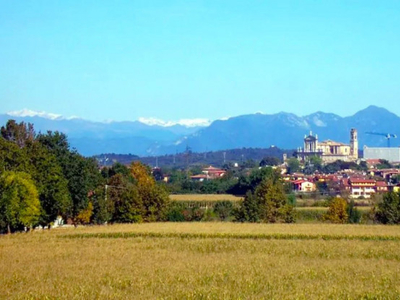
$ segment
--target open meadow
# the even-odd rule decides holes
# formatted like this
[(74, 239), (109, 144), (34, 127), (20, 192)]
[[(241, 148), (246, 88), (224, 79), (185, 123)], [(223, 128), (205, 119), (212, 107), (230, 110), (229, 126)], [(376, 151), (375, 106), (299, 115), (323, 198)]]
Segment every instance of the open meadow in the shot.
[(194, 223), (156, 223), (64, 228), (0, 236), (0, 299), (7, 299), (215, 299), (248, 299), (255, 298), (278, 299), (400, 299), (400, 226), (309, 224), (244, 224), (225, 222)]
[(243, 200), (243, 197), (231, 195), (229, 194), (171, 194), (169, 198), (173, 201), (197, 201), (204, 202), (223, 201), (238, 201)]

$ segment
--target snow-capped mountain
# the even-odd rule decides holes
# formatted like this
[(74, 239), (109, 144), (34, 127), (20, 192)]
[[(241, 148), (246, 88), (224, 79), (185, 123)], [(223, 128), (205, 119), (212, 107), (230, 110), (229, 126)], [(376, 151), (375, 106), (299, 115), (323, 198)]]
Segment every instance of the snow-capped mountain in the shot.
[(180, 125), (186, 127), (205, 127), (210, 125), (211, 121), (207, 119), (195, 118), (197, 119), (182, 119), (178, 121), (165, 121), (160, 119), (154, 118), (144, 118), (142, 117), (137, 120), (140, 122), (147, 125), (151, 126), (172, 127), (170, 126)]
[[(92, 155), (104, 153), (112, 153), (125, 154), (130, 153), (142, 156), (170, 154), (185, 151), (188, 146), (193, 152), (212, 151), (247, 147), (267, 148), (273, 145), (285, 149), (294, 149), (303, 145), (303, 136), (311, 131), (317, 134), (321, 140), (330, 139), (345, 143), (349, 143), (349, 133), (351, 128), (356, 128), (359, 133), (359, 144), (361, 149), (363, 145), (374, 146), (386, 146), (385, 136), (373, 135), (367, 135), (366, 132), (393, 133), (400, 137), (400, 117), (384, 109), (375, 106), (371, 106), (351, 116), (343, 117), (329, 113), (318, 112), (302, 117), (289, 113), (267, 114), (259, 113), (226, 118), (211, 122), (205, 119), (183, 120), (173, 122), (150, 118), (141, 118), (137, 121), (114, 122), (94, 122), (76, 118), (66, 118), (59, 115), (27, 110), (0, 115), (0, 125), (4, 125), (8, 119), (12, 118), (19, 122), (23, 121), (33, 123), (36, 131), (58, 130), (67, 134), (71, 145), (84, 155)], [(391, 146), (398, 146), (400, 141), (394, 139)]]

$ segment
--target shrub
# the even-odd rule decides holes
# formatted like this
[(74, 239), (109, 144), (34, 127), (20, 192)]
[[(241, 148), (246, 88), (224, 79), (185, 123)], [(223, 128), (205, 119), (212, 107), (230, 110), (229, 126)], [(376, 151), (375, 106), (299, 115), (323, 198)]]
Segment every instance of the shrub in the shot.
[(296, 198), (295, 194), (292, 193), (288, 195), (287, 203), (292, 206), (296, 206)]
[(390, 192), (383, 195), (382, 200), (378, 202), (375, 208), (375, 219), (379, 222), (385, 224), (400, 224), (400, 195), (394, 192)]
[(260, 218), (259, 216), (259, 212), (260, 210), (258, 201), (256, 196), (250, 191), (248, 191), (244, 199), (240, 204), (240, 207), (234, 210), (235, 219), (240, 222), (259, 222)]
[(283, 186), (279, 179), (272, 176), (272, 177), (264, 179), (257, 187), (254, 194), (250, 191), (246, 194), (245, 199), (241, 202), (240, 206), (235, 212), (236, 221), (247, 222), (265, 222), (269, 223), (282, 222), (287, 222), (289, 223), (294, 222), (295, 214), (293, 207), (287, 203), (288, 200), (284, 192)]
[(178, 203), (174, 202), (169, 206), (166, 216), (167, 221), (174, 222), (183, 222), (185, 221), (185, 217), (183, 213), (184, 207), (184, 206)]
[(341, 198), (335, 198), (330, 201), (330, 203), (329, 208), (327, 213), (325, 214), (323, 219), (329, 221), (333, 223), (346, 223), (348, 220), (347, 207), (347, 203), (345, 199)]
[(226, 220), (232, 215), (233, 209), (234, 208), (232, 202), (230, 201), (217, 201), (214, 206), (214, 213), (219, 216), (220, 220)]
[(305, 209), (297, 209), (296, 212), (296, 221), (299, 222), (319, 222), (322, 220), (323, 220), (325, 213), (326, 215), (326, 210), (324, 209), (311, 209), (307, 208)]
[(206, 209), (204, 212), (204, 213), (203, 217), (201, 221), (218, 221), (219, 219), (219, 218), (212, 209)]
[(360, 223), (361, 219), (361, 213), (355, 206), (354, 200), (351, 200), (351, 201), (347, 207), (348, 221), (348, 222), (353, 224), (358, 223)]
[(286, 205), (280, 208), (280, 213), (283, 218), (283, 222), (286, 223), (295, 223), (296, 219), (296, 214), (293, 206), (291, 205)]

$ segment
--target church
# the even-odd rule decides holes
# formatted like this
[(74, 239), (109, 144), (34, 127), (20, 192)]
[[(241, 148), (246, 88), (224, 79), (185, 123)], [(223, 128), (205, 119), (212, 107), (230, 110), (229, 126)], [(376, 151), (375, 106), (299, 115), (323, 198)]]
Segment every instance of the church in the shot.
[(334, 141), (328, 140), (321, 142), (318, 141), (318, 135), (313, 135), (311, 131), (310, 134), (304, 138), (304, 148), (298, 148), (296, 152), (296, 156), (298, 160), (303, 162), (307, 161), (309, 157), (316, 156), (320, 157), (325, 163), (333, 162), (337, 160), (350, 161), (356, 161), (358, 158), (358, 144), (357, 129), (351, 129), (350, 134), (350, 143), (349, 145)]

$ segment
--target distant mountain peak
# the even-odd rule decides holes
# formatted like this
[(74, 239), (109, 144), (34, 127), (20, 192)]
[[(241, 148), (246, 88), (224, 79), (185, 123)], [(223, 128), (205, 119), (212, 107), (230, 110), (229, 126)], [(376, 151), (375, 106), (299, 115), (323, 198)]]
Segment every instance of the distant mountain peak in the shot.
[(210, 125), (210, 120), (206, 119), (199, 118), (191, 119), (182, 119), (178, 121), (165, 121), (160, 119), (154, 118), (144, 118), (142, 117), (137, 120), (140, 122), (147, 125), (152, 126), (171, 127), (176, 125), (180, 125), (186, 127), (205, 127)]
[(362, 116), (372, 118), (370, 117), (377, 116), (396, 116), (396, 117), (398, 116), (385, 108), (373, 105), (371, 105), (366, 108), (357, 112), (354, 116)]
[(6, 113), (6, 115), (14, 117), (39, 117), (52, 120), (59, 120), (68, 119), (68, 120), (72, 119), (76, 119), (79, 117), (73, 116), (66, 118), (59, 114), (44, 112), (46, 111), (36, 111), (24, 108), (24, 109), (16, 111), (11, 111)]

